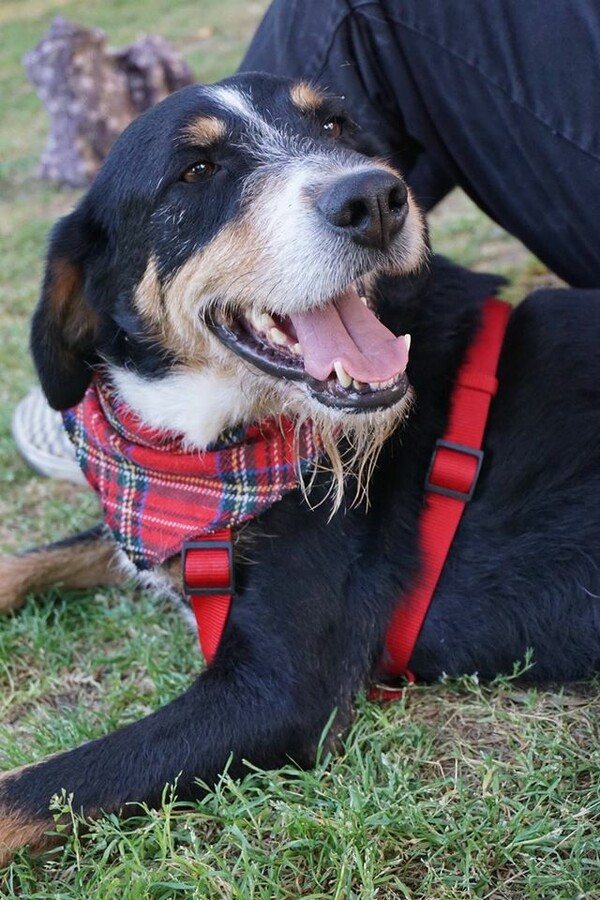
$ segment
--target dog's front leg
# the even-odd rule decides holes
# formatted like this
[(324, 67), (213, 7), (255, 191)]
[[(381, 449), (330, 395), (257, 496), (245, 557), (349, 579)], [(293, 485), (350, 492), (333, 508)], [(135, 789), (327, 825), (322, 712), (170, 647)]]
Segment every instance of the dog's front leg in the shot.
[(103, 811), (127, 810), (124, 804), (139, 802), (158, 805), (165, 784), (178, 782), (178, 797), (189, 797), (196, 793), (194, 781), (197, 777), (209, 783), (214, 782), (232, 754), (232, 772), (239, 775), (243, 770), (242, 758), (246, 758), (261, 766), (273, 766), (283, 763), (296, 744), (294, 732), (301, 726), (292, 691), (284, 686), (285, 678), (267, 663), (259, 665), (246, 658), (232, 666), (224, 664), (207, 671), (181, 696), (149, 717), (70, 751), (50, 757), (36, 764), (6, 773), (0, 779), (0, 860), (5, 863), (15, 849), (29, 843), (35, 851), (52, 845), (52, 839), (43, 834), (54, 826), (49, 808), (53, 795), (63, 789), (73, 796), (73, 808), (93, 817)]
[[(183, 695), (148, 717), (80, 747), (8, 773), (0, 778), (0, 850), (4, 847), (6, 862), (12, 850), (27, 844), (38, 850), (53, 844), (44, 833), (54, 827), (49, 808), (53, 795), (63, 790), (72, 795), (74, 809), (92, 817), (103, 811), (123, 810), (127, 803), (159, 804), (165, 784), (177, 782), (178, 797), (191, 797), (198, 793), (196, 778), (211, 784), (232, 759), (230, 771), (236, 776), (244, 773), (244, 759), (264, 768), (282, 765), (291, 759), (304, 766), (313, 763), (321, 734), (333, 710), (338, 709), (338, 724), (346, 720), (353, 694), (367, 663), (350, 653), (344, 631), (347, 612), (344, 601), (347, 566), (341, 551), (324, 570), (318, 557), (310, 568), (303, 553), (294, 555), (283, 537), (257, 564), (247, 568), (247, 585), (234, 604), (216, 660)], [(298, 543), (295, 534), (288, 540)]]

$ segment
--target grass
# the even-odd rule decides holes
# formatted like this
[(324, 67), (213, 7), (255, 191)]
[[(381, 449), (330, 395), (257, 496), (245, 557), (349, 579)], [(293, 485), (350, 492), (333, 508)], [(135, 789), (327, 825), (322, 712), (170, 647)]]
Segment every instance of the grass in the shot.
[[(222, 898), (481, 898), (548, 899), (600, 898), (598, 683), (524, 692), (511, 678), (484, 687), (468, 676), (458, 681), (409, 688), (403, 700), (387, 708), (361, 701), (343, 754), (304, 774), (292, 768), (267, 773), (252, 771), (240, 784), (227, 777), (198, 804), (179, 808), (167, 792), (161, 812), (143, 812), (124, 823), (111, 815), (72, 837), (56, 856), (35, 860), (22, 852), (0, 880), (2, 898)], [(88, 491), (35, 477), (18, 458), (9, 430), (11, 410), (34, 380), (27, 350), (28, 320), (37, 295), (46, 233), (56, 217), (69, 209), (78, 195), (43, 186), (35, 178), (35, 167), (46, 131), (45, 115), (20, 66), (21, 53), (35, 44), (55, 13), (104, 28), (115, 45), (126, 44), (145, 30), (163, 34), (186, 56), (199, 78), (215, 79), (232, 71), (266, 3), (225, 0), (86, 0), (5, 0), (0, 7), (0, 291), (0, 546), (6, 551), (58, 537), (94, 522), (98, 506)], [(141, 716), (176, 696), (199, 669), (198, 648), (176, 612), (139, 592), (125, 589), (67, 595), (56, 589), (0, 623), (0, 766), (7, 769), (74, 745)], [(435, 212), (432, 231), (435, 246), (467, 265), (500, 271), (512, 277), (511, 298), (550, 278), (541, 265), (459, 194), (454, 194)]]

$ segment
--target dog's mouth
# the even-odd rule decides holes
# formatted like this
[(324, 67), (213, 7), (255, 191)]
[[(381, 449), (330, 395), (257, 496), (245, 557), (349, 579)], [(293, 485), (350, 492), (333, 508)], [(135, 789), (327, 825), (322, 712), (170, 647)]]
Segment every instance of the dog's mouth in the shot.
[(356, 412), (388, 408), (401, 400), (407, 393), (409, 384), (406, 373), (410, 343), (410, 335), (396, 336), (382, 324), (369, 306), (358, 285), (353, 284), (325, 304), (310, 310), (292, 314), (288, 317), (254, 311), (226, 317), (213, 308), (206, 315), (206, 323), (220, 341), (236, 354), (272, 376), (303, 383), (313, 397), (326, 406)]

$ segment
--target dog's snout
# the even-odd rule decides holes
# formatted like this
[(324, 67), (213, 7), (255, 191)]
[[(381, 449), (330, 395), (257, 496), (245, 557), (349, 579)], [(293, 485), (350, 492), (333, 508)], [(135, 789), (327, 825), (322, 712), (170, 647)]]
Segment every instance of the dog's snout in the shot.
[(402, 180), (391, 173), (378, 169), (374, 169), (344, 176), (331, 184), (321, 193), (316, 202), (317, 209), (330, 226), (341, 229), (356, 242), (372, 248), (387, 250), (391, 240), (402, 228), (408, 212), (407, 197), (407, 190)]

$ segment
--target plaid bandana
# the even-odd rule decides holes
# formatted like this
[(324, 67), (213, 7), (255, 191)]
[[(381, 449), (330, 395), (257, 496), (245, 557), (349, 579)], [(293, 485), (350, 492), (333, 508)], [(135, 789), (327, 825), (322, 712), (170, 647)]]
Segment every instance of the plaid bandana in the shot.
[(107, 524), (120, 547), (139, 570), (151, 568), (181, 551), (184, 542), (217, 530), (234, 526), (257, 516), (299, 484), (300, 478), (320, 457), (322, 450), (309, 422), (301, 425), (296, 444), (293, 423), (286, 418), (265, 420), (256, 425), (226, 433), (219, 441), (204, 452), (184, 450), (182, 436), (145, 427), (134, 412), (118, 399), (110, 386), (96, 377), (79, 404), (63, 414), (64, 424), (75, 447), (77, 458), (87, 480), (99, 495)]

